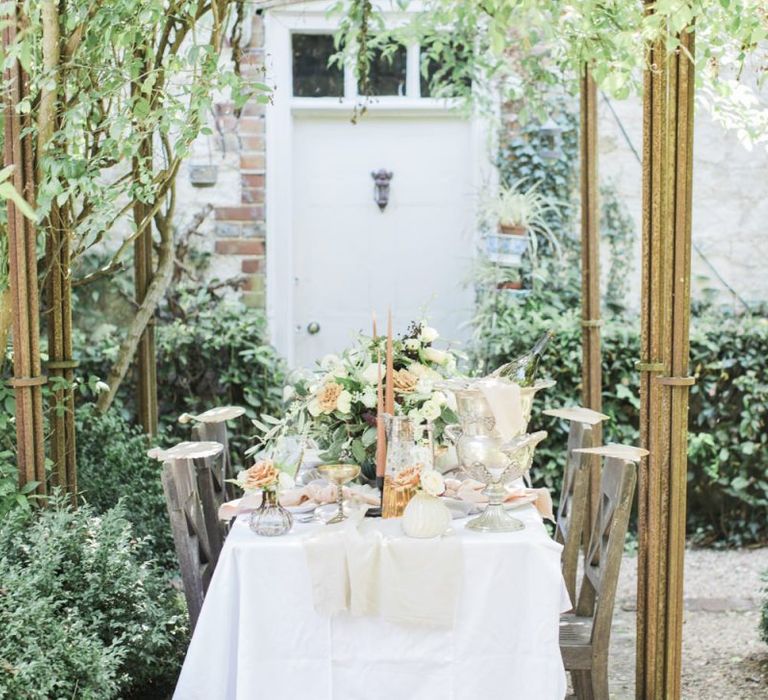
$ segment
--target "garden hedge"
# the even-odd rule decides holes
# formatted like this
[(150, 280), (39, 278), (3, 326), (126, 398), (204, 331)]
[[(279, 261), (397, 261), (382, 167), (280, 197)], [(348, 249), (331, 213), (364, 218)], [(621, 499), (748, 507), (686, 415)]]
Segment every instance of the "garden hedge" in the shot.
[[(768, 541), (768, 378), (765, 367), (768, 350), (768, 319), (761, 316), (736, 316), (708, 311), (691, 319), (691, 371), (697, 379), (690, 393), (688, 491), (688, 532), (698, 543), (742, 545)], [(545, 330), (551, 327), (556, 333), (543, 362), (544, 373), (557, 381), (556, 387), (540, 395), (539, 407), (579, 404), (581, 388), (581, 330), (578, 306), (558, 308), (532, 297), (522, 302), (500, 296), (494, 301), (495, 309), (480, 320), (476, 347), (485, 367), (494, 367), (526, 351)], [(639, 319), (615, 317), (607, 319), (602, 331), (603, 379), (603, 409), (612, 419), (606, 423), (604, 440), (637, 444), (639, 439), (639, 378), (634, 366), (639, 357)], [(564, 458), (566, 424), (541, 416), (532, 427), (550, 430), (550, 436), (540, 449), (537, 461), (540, 478), (558, 493)]]

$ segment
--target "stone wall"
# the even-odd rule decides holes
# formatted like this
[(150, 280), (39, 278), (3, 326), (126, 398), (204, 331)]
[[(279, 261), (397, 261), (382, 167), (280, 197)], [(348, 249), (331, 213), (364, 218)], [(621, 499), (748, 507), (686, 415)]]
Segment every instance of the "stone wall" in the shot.
[[(194, 213), (198, 204), (214, 204), (213, 216), (201, 228), (202, 237), (201, 248), (212, 253), (209, 277), (221, 279), (242, 278), (243, 299), (248, 305), (264, 307), (265, 294), (265, 107), (255, 101), (248, 102), (237, 119), (232, 103), (223, 100), (216, 102), (210, 124), (213, 134), (199, 139), (181, 171), (178, 182), (180, 213)], [(250, 44), (243, 56), (241, 68), (244, 77), (262, 83), (264, 78), (263, 24), (261, 14), (254, 17)], [(189, 168), (201, 163), (210, 163), (218, 166), (218, 180), (214, 186), (204, 188), (192, 187)]]
[[(693, 214), (692, 234), (694, 246), (701, 250), (692, 252), (692, 291), (694, 299), (702, 299), (710, 293), (716, 294), (717, 302), (738, 309), (744, 308), (728, 287), (749, 303), (768, 300), (768, 274), (763, 270), (768, 252), (768, 155), (762, 146), (749, 151), (739, 141), (735, 133), (726, 131), (711, 120), (703, 109), (698, 109), (695, 116), (694, 151)], [(641, 167), (606, 102), (602, 97), (599, 101), (599, 173), (602, 182), (612, 181), (635, 221), (637, 233), (631, 279), (630, 301), (639, 302), (640, 286)], [(642, 111), (639, 99), (611, 103), (634, 148), (640, 153), (642, 144)], [(712, 266), (724, 281), (719, 280)], [(608, 260), (606, 250), (602, 259)]]

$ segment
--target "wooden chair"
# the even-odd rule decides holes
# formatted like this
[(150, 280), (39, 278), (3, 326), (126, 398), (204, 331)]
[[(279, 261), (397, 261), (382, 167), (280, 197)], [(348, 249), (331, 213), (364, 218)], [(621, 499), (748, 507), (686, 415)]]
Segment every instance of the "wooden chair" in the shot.
[(179, 562), (192, 630), (196, 625), (205, 594), (216, 566), (223, 544), (225, 533), (218, 519), (218, 506), (214, 486), (213, 475), (208, 461), (222, 451), (223, 447), (217, 443), (198, 443), (184, 442), (166, 451), (154, 450), (149, 454), (163, 461), (162, 480), (175, 548)]
[(571, 600), (576, 601), (576, 588), (579, 554), (585, 541), (584, 531), (587, 520), (590, 467), (595, 456), (575, 451), (590, 448), (595, 445), (595, 435), (594, 426), (607, 419), (605, 415), (583, 407), (567, 408), (545, 410), (544, 414), (568, 420), (570, 424), (567, 448), (567, 454), (562, 489), (557, 511), (555, 540), (564, 546), (561, 558), (563, 576)]
[(617, 445), (609, 445), (604, 447), (586, 448), (580, 452), (604, 457), (600, 491), (600, 501), (592, 527), (584, 565), (584, 575), (575, 613), (562, 616), (560, 628), (560, 645), (565, 667), (572, 675), (574, 689), (579, 700), (608, 700), (608, 653), (616, 590), (636, 481), (636, 462), (647, 454), (647, 450)]
[(224, 500), (230, 500), (235, 497), (234, 485), (227, 481), (235, 477), (229, 445), (227, 422), (244, 415), (246, 409), (234, 406), (220, 406), (196, 415), (184, 414), (179, 418), (179, 422), (186, 423), (194, 420), (195, 424), (192, 429), (192, 435), (195, 440), (206, 442), (210, 441), (219, 443), (224, 446), (219, 470), (213, 473), (218, 486), (222, 489)]

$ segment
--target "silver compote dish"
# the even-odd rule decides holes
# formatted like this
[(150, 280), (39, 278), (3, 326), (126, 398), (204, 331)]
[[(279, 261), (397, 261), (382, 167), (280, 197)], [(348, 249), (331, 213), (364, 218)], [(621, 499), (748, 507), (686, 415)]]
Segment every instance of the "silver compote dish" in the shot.
[(485, 484), (484, 494), (488, 496), (488, 506), (480, 515), (467, 523), (466, 528), (487, 532), (506, 532), (524, 529), (523, 523), (509, 514), (503, 507), (507, 484), (526, 476), (530, 468), (536, 447), (548, 434), (544, 431), (526, 433), (534, 396), (538, 391), (555, 385), (553, 381), (541, 381), (530, 387), (521, 387), (520, 392), (522, 419), (520, 432), (505, 441), (497, 430), (494, 414), (479, 385), (482, 380), (452, 380), (440, 384), (440, 388), (451, 391), (456, 398), (458, 424), (446, 426), (445, 434), (456, 448), (460, 469), (470, 477)]

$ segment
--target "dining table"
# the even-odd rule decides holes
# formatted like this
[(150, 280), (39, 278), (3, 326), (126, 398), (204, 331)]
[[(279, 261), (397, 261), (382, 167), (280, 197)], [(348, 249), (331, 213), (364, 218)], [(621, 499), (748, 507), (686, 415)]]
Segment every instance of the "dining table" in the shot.
[[(380, 616), (356, 615), (346, 611), (331, 615), (317, 610), (306, 549), (307, 539), (322, 534), (323, 523), (296, 522), (288, 535), (263, 538), (250, 531), (247, 515), (240, 515), (232, 524), (213, 576), (173, 695), (176, 700), (473, 700), (484, 698), (511, 700), (562, 700), (567, 690), (566, 677), (559, 646), (560, 615), (572, 608), (560, 569), (561, 546), (552, 539), (535, 507), (528, 503), (515, 509), (515, 515), (525, 526), (520, 531), (496, 533), (477, 532), (465, 527), (467, 518), (454, 520), (448, 537), (456, 538), (461, 561), (454, 615), (450, 625), (407, 624)], [(400, 519), (365, 518), (366, 525), (392, 541), (403, 537)], [(410, 573), (437, 590), (441, 582), (432, 576), (426, 556), (421, 570)], [(419, 540), (416, 546), (430, 548), (434, 540)]]

